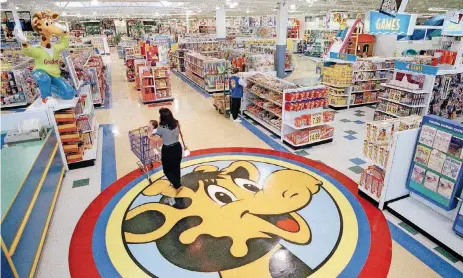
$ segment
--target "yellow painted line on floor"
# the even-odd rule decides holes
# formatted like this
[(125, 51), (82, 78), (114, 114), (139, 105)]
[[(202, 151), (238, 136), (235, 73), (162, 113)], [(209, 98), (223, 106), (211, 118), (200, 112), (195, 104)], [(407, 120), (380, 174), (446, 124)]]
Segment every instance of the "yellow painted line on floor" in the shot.
[(11, 247), (9, 251), (9, 256), (13, 256), (26, 225), (31, 213), (44, 181), (46, 177), (54, 157), (58, 149), (58, 147), (59, 143), (57, 142), (51, 156), (39, 182), (34, 194), (34, 195), (23, 219), (20, 227), (15, 237)]
[(42, 234), (35, 256), (31, 270), (29, 276), (30, 278), (34, 277), (34, 276), (36, 269), (40, 256), (47, 233), (49, 225), (51, 221), (52, 216), (59, 192), (61, 187), (65, 169), (63, 165), (62, 168), (59, 181), (58, 180), (57, 188), (55, 191), (54, 197), (52, 202), (51, 205), (47, 219)]
[(15, 278), (18, 278), (19, 276), (15, 267), (12, 261), (10, 256), (8, 255), (8, 251), (6, 246), (5, 245), (2, 238), (1, 240), (0, 238), (1, 246), (2, 250), (5, 255), (7, 261), (12, 270), (13, 274)]

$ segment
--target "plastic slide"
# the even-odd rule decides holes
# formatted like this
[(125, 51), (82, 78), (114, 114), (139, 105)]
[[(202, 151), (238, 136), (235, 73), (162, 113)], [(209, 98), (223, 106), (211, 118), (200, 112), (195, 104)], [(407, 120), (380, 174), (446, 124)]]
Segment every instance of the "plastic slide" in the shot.
[(335, 42), (330, 45), (326, 54), (329, 55), (330, 52), (337, 52), (339, 53), (343, 51), (346, 46), (347, 46), (351, 36), (356, 27), (356, 25), (360, 22), (360, 18), (356, 18), (356, 19), (350, 28), (349, 26), (348, 29), (346, 36), (342, 42)]

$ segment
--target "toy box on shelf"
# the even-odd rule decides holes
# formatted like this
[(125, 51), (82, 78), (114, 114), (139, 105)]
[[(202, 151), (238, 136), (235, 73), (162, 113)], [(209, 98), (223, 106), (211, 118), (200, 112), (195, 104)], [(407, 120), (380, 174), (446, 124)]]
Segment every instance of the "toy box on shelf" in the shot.
[(228, 75), (227, 71), (229, 64), (227, 60), (206, 57), (202, 55), (195, 52), (185, 52), (185, 72), (186, 76), (196, 84), (207, 92), (211, 93), (224, 91), (228, 91), (229, 89)]
[(258, 73), (246, 78), (250, 85), (245, 91), (245, 104), (243, 108), (245, 114), (281, 138), (282, 143), (284, 142), (295, 148), (323, 142), (328, 142), (332, 140), (334, 128), (328, 124), (334, 122), (334, 112), (328, 111), (323, 111), (323, 107), (327, 105), (326, 90), (323, 86), (306, 87), (302, 87), (278, 78)]
[(454, 227), (454, 221), (459, 219), (459, 204), (462, 200), (463, 182), (463, 125), (453, 121), (432, 115), (423, 116), (423, 123), (419, 134), (413, 146), (414, 151), (407, 175), (406, 188), (409, 192), (409, 196), (405, 198), (392, 202), (387, 205), (390, 211), (420, 229), (423, 234), (428, 235), (454, 253), (461, 257), (463, 253), (463, 238), (455, 234)]
[(385, 203), (393, 199), (401, 197), (408, 193), (403, 186), (396, 186), (405, 183), (408, 170), (408, 161), (412, 158), (413, 146), (412, 142), (416, 139), (421, 121), (421, 116), (409, 116), (398, 119), (392, 119), (368, 123), (362, 151), (362, 154), (368, 165), (362, 172), (358, 188), (363, 193), (375, 201), (380, 209), (384, 208)]
[(30, 68), (33, 64), (33, 59), (23, 57), (21, 58), (17, 57), (15, 58), (11, 57), (2, 57), (1, 84), (1, 108), (9, 108), (25, 106), (33, 102), (39, 94), (37, 87)]
[(33, 111), (44, 110), (48, 111), (49, 116), (52, 120), (55, 130), (59, 135), (60, 149), (67, 162), (67, 168), (72, 169), (94, 165), (97, 155), (99, 127), (95, 114), (94, 109), (92, 96), (89, 85), (84, 85), (78, 91), (78, 96), (70, 100), (65, 100), (57, 99), (57, 104), (52, 108), (48, 108), (48, 106), (43, 104), (41, 99), (37, 99), (26, 111)]
[(165, 66), (154, 67), (148, 66), (142, 66), (138, 68), (140, 69), (139, 76), (141, 87), (140, 97), (142, 104), (159, 102), (172, 101), (171, 84), (170, 80), (169, 67)]

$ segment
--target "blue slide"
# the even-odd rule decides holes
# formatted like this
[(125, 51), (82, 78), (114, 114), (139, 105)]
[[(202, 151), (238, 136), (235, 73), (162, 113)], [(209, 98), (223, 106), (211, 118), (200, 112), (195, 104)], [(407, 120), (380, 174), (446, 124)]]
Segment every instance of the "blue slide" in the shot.
[[(441, 34), (441, 30), (431, 29), (425, 30), (419, 29), (421, 30), (415, 30), (411, 36), (398, 36), (398, 40), (421, 40), (425, 37), (424, 36), (426, 32), (426, 38), (430, 38), (438, 36), (442, 35)], [(440, 15), (433, 17), (425, 21), (423, 25), (432, 26), (442, 26), (444, 21), (445, 15)]]

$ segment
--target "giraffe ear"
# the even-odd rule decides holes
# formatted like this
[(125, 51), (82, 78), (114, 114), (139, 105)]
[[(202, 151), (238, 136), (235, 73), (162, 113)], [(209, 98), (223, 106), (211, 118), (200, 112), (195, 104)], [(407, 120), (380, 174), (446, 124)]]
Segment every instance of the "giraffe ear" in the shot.
[(33, 18), (42, 19), (43, 17), (43, 16), (42, 12), (38, 11), (40, 12), (36, 12), (33, 16)]
[(59, 13), (55, 12), (52, 12), (51, 14), (51, 18), (53, 21), (57, 21), (59, 17)]

